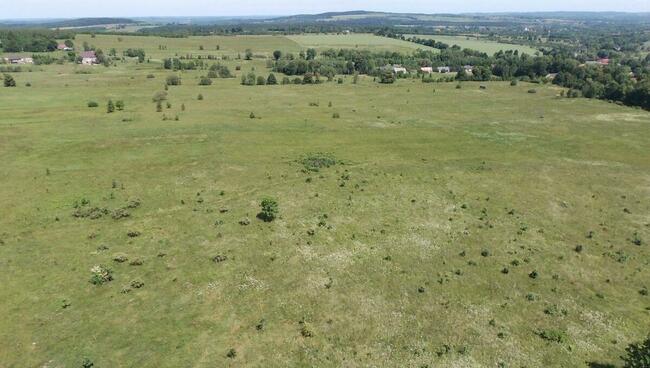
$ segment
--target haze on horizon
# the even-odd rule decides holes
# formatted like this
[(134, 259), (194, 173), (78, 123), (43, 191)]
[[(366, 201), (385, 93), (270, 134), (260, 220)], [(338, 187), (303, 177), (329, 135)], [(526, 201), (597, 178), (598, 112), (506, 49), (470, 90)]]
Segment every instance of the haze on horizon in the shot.
[(242, 2), (218, 0), (186, 0), (181, 2), (164, 0), (115, 0), (104, 2), (98, 2), (82, 0), (23, 0), (19, 2), (4, 0), (6, 2), (0, 14), (1, 19), (104, 17), (188, 16), (267, 16), (359, 10), (418, 13), (460, 13), (563, 11), (608, 11), (631, 12), (650, 12), (650, 0), (631, 0), (623, 2), (613, 2), (609, 0), (550, 0), (529, 2), (517, 0), (468, 0), (461, 2), (433, 2), (422, 0), (410, 0), (398, 2), (386, 0), (338, 0), (324, 1), (304, 0), (300, 1), (288, 0), (274, 2), (261, 0), (254, 0)]

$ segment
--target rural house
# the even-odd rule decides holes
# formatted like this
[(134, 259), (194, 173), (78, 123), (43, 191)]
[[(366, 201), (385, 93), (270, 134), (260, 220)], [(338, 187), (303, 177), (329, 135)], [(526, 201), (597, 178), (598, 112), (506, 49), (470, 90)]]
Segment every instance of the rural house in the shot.
[(81, 63), (84, 65), (88, 65), (97, 64), (97, 59), (96, 55), (94, 51), (86, 51), (81, 53)]
[(68, 51), (73, 51), (73, 48), (67, 46), (63, 43), (61, 43), (57, 45), (57, 50)]
[(420, 70), (423, 73), (427, 74), (431, 74), (433, 72), (433, 68), (431, 67), (421, 67)]
[(437, 67), (438, 73), (449, 73), (450, 71), (450, 67), (446, 66), (442, 66), (444, 67)]

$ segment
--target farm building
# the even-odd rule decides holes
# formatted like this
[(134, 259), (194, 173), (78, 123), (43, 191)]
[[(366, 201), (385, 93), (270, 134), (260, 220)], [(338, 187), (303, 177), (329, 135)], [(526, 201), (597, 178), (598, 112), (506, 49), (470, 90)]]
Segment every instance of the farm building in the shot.
[(396, 74), (401, 73), (407, 73), (407, 69), (405, 68), (401, 65), (395, 64), (396, 65), (392, 65), (388, 64), (390, 65), (386, 65), (380, 68), (383, 71), (390, 71)]
[(73, 51), (73, 48), (69, 47), (62, 43), (61, 43), (57, 45), (57, 50), (68, 51)]
[(427, 74), (431, 74), (433, 72), (433, 68), (431, 67), (421, 67), (420, 70), (423, 73)]
[(88, 65), (97, 64), (97, 59), (96, 55), (94, 51), (86, 51), (81, 53), (81, 57), (82, 59), (81, 63), (84, 65)]
[(445, 66), (441, 67), (437, 67), (438, 73), (449, 73), (451, 71), (450, 68), (451, 67)]
[(15, 56), (9, 56), (4, 58), (4, 62), (11, 64), (33, 64), (33, 58), (29, 57)]
[(550, 73), (546, 75), (545, 78), (549, 80), (554, 80), (556, 77), (558, 73)]

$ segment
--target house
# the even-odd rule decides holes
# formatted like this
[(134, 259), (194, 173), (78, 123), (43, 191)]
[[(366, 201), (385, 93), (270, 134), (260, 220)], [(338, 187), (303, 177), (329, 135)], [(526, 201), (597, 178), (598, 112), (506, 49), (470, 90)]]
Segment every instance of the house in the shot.
[(437, 67), (438, 73), (449, 73), (451, 71), (450, 68), (451, 67), (445, 66), (441, 67)]
[(422, 67), (420, 68), (420, 72), (421, 72), (425, 74), (429, 74), (433, 73), (433, 68), (431, 67)]
[(73, 48), (67, 46), (63, 43), (57, 45), (57, 50), (68, 51), (73, 51)]
[(400, 65), (393, 65), (392, 68), (393, 73), (397, 74), (402, 73), (407, 73), (407, 69)]
[(554, 80), (556, 77), (558, 73), (550, 73), (546, 75), (545, 78), (549, 80)]
[(609, 65), (610, 61), (610, 59), (608, 58), (599, 58), (597, 61), (597, 63), (604, 66)]
[(9, 56), (4, 58), (5, 62), (11, 64), (33, 64), (33, 58), (29, 57), (15, 56)]
[(81, 53), (81, 59), (82, 59), (81, 63), (84, 65), (88, 65), (97, 64), (98, 62), (96, 55), (94, 51), (86, 51)]

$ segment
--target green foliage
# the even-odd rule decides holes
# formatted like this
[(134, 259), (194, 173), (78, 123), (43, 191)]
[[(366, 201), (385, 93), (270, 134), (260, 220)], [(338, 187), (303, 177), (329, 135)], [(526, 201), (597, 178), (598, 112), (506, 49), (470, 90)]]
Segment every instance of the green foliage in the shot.
[(541, 330), (537, 332), (537, 335), (543, 339), (551, 342), (560, 343), (565, 343), (569, 340), (565, 332), (560, 330), (550, 329), (544, 329), (546, 330)]
[(212, 84), (212, 80), (208, 77), (202, 76), (201, 75), (198, 85), (203, 86), (208, 86)]
[(266, 84), (271, 85), (278, 85), (277, 80), (274, 74), (272, 72), (268, 77), (266, 81)]
[(177, 75), (171, 75), (166, 78), (166, 84), (169, 86), (176, 86), (181, 85), (181, 78)]
[(266, 79), (262, 76), (258, 76), (257, 79), (256, 84), (259, 85), (265, 85), (266, 83)]
[(317, 172), (324, 168), (328, 168), (335, 165), (340, 162), (331, 154), (317, 152), (319, 153), (310, 153), (306, 155), (299, 161), (303, 166), (306, 171)]
[(102, 265), (96, 265), (91, 270), (91, 274), (90, 282), (95, 285), (102, 285), (113, 280), (113, 275), (112, 277), (113, 272), (109, 269)]
[(260, 206), (262, 210), (258, 213), (257, 217), (262, 220), (266, 222), (271, 222), (277, 217), (279, 210), (277, 201), (272, 198), (268, 197), (261, 200)]
[(119, 111), (123, 111), (125, 106), (124, 101), (120, 100), (119, 100), (115, 102), (115, 108)]
[(393, 72), (391, 71), (385, 71), (381, 73), (380, 76), (379, 82), (383, 84), (391, 84), (395, 82), (395, 76)]
[(4, 74), (4, 87), (16, 87), (16, 83), (14, 77), (8, 74)]
[(627, 354), (621, 358), (623, 359), (625, 368), (650, 368), (650, 334), (646, 340), (640, 343), (635, 343), (631, 344), (625, 349)]
[(247, 86), (252, 86), (256, 85), (256, 81), (257, 81), (256, 75), (252, 72), (251, 72), (243, 76), (242, 77), (241, 84)]
[(107, 104), (107, 113), (111, 113), (115, 111), (115, 106), (112, 100), (109, 99), (108, 103)]

